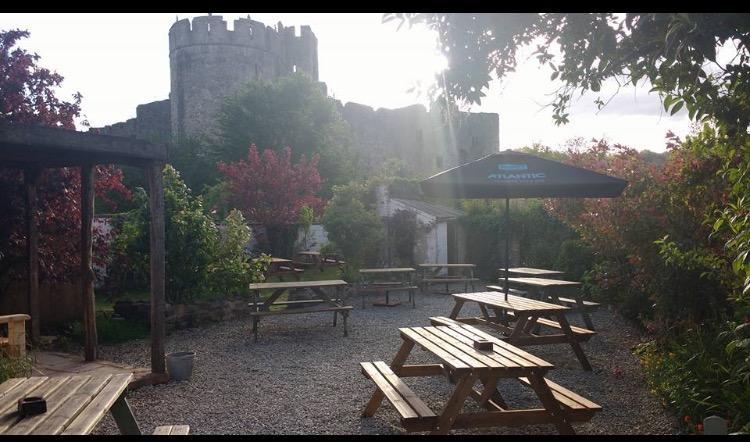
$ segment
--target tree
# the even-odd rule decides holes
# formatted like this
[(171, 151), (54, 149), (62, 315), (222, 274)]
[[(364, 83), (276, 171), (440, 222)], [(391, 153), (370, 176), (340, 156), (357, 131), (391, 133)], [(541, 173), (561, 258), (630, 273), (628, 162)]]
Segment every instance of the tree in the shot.
[(242, 159), (245, 155), (248, 144), (252, 143), (266, 149), (282, 150), (286, 146), (291, 147), (294, 161), (303, 155), (310, 158), (317, 153), (320, 157), (320, 174), (326, 181), (324, 192), (328, 194), (333, 185), (346, 183), (354, 176), (354, 155), (351, 149), (352, 139), (351, 130), (340, 114), (333, 100), (327, 97), (323, 88), (302, 72), (273, 82), (258, 80), (249, 83), (227, 99), (218, 116), (219, 127), (214, 148), (214, 162), (229, 162)]
[(308, 162), (305, 155), (300, 156), (296, 164), (292, 164), (292, 151), (288, 146), (279, 152), (266, 148), (261, 155), (255, 145), (251, 145), (247, 151), (246, 159), (227, 164), (221, 161), (216, 167), (224, 175), (227, 183), (225, 198), (231, 206), (240, 209), (248, 220), (266, 226), (273, 251), (285, 255), (291, 253), (290, 248), (297, 236), (291, 227), (296, 227), (302, 208), (308, 205), (316, 214), (321, 212), (323, 200), (316, 195), (320, 189), (322, 181), (317, 168), (319, 157), (316, 153)]
[(377, 261), (384, 237), (384, 228), (383, 223), (371, 204), (367, 205), (363, 202), (372, 202), (372, 189), (365, 183), (351, 183), (345, 186), (334, 186), (334, 195), (327, 205), (322, 219), (322, 223), (328, 233), (328, 237), (343, 255), (349, 265), (349, 274), (353, 275), (361, 266), (373, 264)]
[[(436, 14), (403, 14), (385, 14), (384, 21), (399, 19), (413, 23), (423, 23), (438, 32), (442, 49), (449, 59), (443, 92), (451, 98), (474, 103), (480, 103), (493, 73), (499, 79), (516, 68), (518, 49), (528, 45), (536, 45), (535, 55), (539, 63), (549, 65), (553, 70), (551, 80), (560, 79), (564, 84), (558, 91), (554, 107), (554, 118), (559, 125), (568, 121), (568, 109), (574, 92), (599, 91), (605, 81), (612, 79), (623, 85), (647, 79), (663, 97), (665, 107), (675, 113), (685, 106), (692, 118), (713, 117), (729, 132), (734, 134), (746, 132), (750, 119), (750, 15), (730, 13), (632, 13), (624, 14), (602, 13)], [(723, 45), (737, 54), (727, 62), (720, 63), (716, 49)], [(596, 102), (602, 107), (605, 103), (600, 97)]]
[[(71, 102), (58, 99), (55, 93), (63, 80), (63, 76), (37, 65), (40, 56), (15, 47), (18, 40), (30, 36), (26, 30), (0, 31), (0, 123), (36, 124), (74, 130), (76, 117), (80, 115), (81, 94), (75, 93)], [(80, 267), (80, 171), (76, 168), (44, 169), (37, 184), (39, 241), (38, 248), (41, 279), (64, 279), (78, 274)], [(25, 207), (22, 171), (0, 166), (0, 280), (4, 290), (12, 280), (24, 278), (26, 269), (26, 228), (23, 221)], [(96, 172), (95, 190), (100, 201), (112, 206), (116, 195), (128, 199), (131, 193), (122, 183), (122, 171), (110, 166), (99, 166)], [(105, 249), (104, 236), (102, 232), (94, 231), (94, 262), (102, 265)]]
[[(558, 125), (569, 121), (568, 111), (574, 92), (599, 92), (605, 81), (612, 80), (621, 85), (650, 82), (653, 92), (659, 93), (665, 109), (673, 114), (684, 108), (692, 120), (711, 124), (713, 136), (700, 136), (709, 144), (693, 146), (698, 150), (712, 149), (723, 161), (722, 172), (730, 192), (722, 210), (709, 216), (716, 232), (726, 229), (731, 235), (725, 246), (734, 254), (734, 270), (745, 279), (744, 290), (737, 299), (744, 299), (750, 292), (750, 220), (750, 176), (746, 172), (750, 165), (750, 142), (747, 137), (750, 120), (750, 15), (733, 13), (649, 13), (439, 14), (384, 14), (383, 21), (399, 19), (403, 22), (422, 23), (438, 32), (443, 53), (449, 58), (449, 66), (438, 89), (451, 102), (480, 103), (493, 74), (499, 79), (515, 69), (519, 48), (536, 44), (535, 54), (540, 64), (548, 64), (552, 69), (551, 80), (563, 81), (553, 103), (553, 118)], [(598, 96), (595, 101), (601, 109), (607, 102)]]

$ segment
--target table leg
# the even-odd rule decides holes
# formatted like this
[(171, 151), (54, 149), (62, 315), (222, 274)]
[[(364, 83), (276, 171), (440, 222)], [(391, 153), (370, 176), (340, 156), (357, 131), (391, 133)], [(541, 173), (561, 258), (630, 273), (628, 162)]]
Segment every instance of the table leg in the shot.
[(454, 308), (453, 309), (449, 315), (450, 319), (456, 319), (464, 303), (464, 301), (460, 299), (454, 298), (455, 302)]
[(583, 369), (590, 372), (592, 368), (583, 351), (581, 347), (579, 342), (576, 340), (564, 313), (556, 314), (556, 317), (560, 325), (562, 330), (566, 335), (571, 346), (576, 356), (581, 364)]
[(254, 336), (254, 342), (257, 342), (258, 340), (258, 325), (259, 319), (257, 316), (253, 316), (253, 322), (252, 329)]
[(497, 409), (494, 405), (507, 409), (507, 405), (497, 388), (498, 376), (483, 376), (479, 378), (482, 381), (484, 389), (477, 398), (478, 403), (485, 408), (492, 411)]
[[(413, 341), (404, 340), (396, 355), (390, 365), (391, 369), (400, 368), (405, 362), (414, 346)], [(384, 397), (384, 395), (380, 389), (376, 387), (370, 399), (364, 409), (361, 415), (363, 417), (371, 417), (377, 410), (381, 404)]]
[(575, 434), (574, 430), (567, 418), (566, 414), (561, 406), (554, 397), (549, 387), (544, 379), (541, 375), (535, 374), (528, 377), (532, 388), (536, 393), (543, 405), (545, 409), (549, 412), (554, 424), (557, 428), (560, 434)]
[(459, 378), (454, 392), (444, 407), (437, 424), (436, 428), (430, 432), (431, 435), (440, 434), (447, 434), (450, 430), (457, 416), (463, 407), (465, 401), (472, 391), (476, 380), (477, 376), (473, 371)]
[(342, 311), (341, 314), (342, 314), (344, 333), (344, 337), (347, 337), (348, 335), (348, 330), (347, 321), (349, 312), (347, 311)]
[(518, 312), (516, 318), (516, 323), (511, 333), (508, 338), (510, 343), (516, 338), (521, 337), (524, 332), (525, 327), (528, 320), (528, 318), (523, 312)]
[(333, 313), (333, 327), (336, 327), (337, 323), (337, 319), (338, 313), (339, 312), (335, 311)]
[(576, 293), (574, 297), (577, 306), (581, 314), (583, 320), (589, 330), (595, 330), (592, 320), (585, 306), (581, 297), (580, 293)]
[(141, 431), (129, 405), (125, 397), (125, 393), (124, 391), (114, 403), (110, 409), (110, 412), (122, 435), (142, 435)]

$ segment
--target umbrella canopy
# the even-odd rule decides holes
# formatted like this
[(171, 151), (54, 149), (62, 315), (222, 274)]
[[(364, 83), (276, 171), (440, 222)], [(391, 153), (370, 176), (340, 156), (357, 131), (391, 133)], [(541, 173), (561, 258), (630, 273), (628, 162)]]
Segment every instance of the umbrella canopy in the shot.
[(420, 183), (423, 193), (427, 196), (457, 198), (525, 198), (548, 197), (618, 197), (627, 185), (627, 181), (585, 169), (542, 158), (524, 153), (508, 150), (503, 152), (489, 155), (479, 159), (439, 173), (424, 180)]
[[(594, 198), (619, 196), (627, 185), (627, 181), (596, 172), (516, 151), (506, 150), (441, 172), (420, 182), (420, 186), (425, 196), (449, 198), (484, 199), (506, 199), (506, 225), (509, 215), (509, 198), (563, 197)], [(508, 289), (509, 246), (510, 231), (506, 228), (505, 261), (505, 295), (507, 301)]]

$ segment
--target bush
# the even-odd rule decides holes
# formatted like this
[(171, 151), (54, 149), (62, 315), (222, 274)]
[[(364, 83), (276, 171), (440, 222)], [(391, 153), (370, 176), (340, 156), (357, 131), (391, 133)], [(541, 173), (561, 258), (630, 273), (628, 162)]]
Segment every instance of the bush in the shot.
[[(244, 249), (250, 234), (242, 216), (232, 210), (227, 216), (223, 235), (213, 220), (204, 210), (201, 198), (193, 196), (190, 189), (186, 186), (175, 169), (167, 165), (164, 171), (166, 271), (166, 300), (171, 303), (187, 303), (197, 296), (210, 296), (218, 293), (225, 294), (233, 290), (241, 290), (246, 281), (262, 278), (258, 268), (249, 264), (249, 258)], [(125, 214), (113, 245), (114, 256), (112, 268), (117, 279), (133, 281), (134, 288), (147, 288), (149, 279), (149, 233), (148, 200), (144, 189), (138, 189), (136, 197), (139, 203), (137, 208)]]
[(328, 234), (329, 239), (334, 243), (343, 255), (348, 264), (349, 268), (355, 270), (365, 265), (374, 265), (378, 260), (381, 244), (384, 237), (384, 226), (376, 211), (367, 207), (361, 202), (369, 191), (365, 185), (355, 183), (344, 186), (336, 186), (333, 190), (333, 196), (326, 207), (322, 222)]
[(417, 237), (420, 232), (424, 230), (414, 213), (406, 210), (399, 210), (391, 216), (386, 218), (385, 221), (388, 231), (388, 246), (391, 253), (389, 265), (395, 267), (415, 266), (415, 247), (417, 243)]
[(664, 338), (639, 345), (635, 352), (640, 358), (653, 392), (663, 398), (664, 403), (677, 411), (687, 429), (692, 432), (699, 432), (696, 427), (706, 416), (715, 415), (728, 419), (730, 431), (750, 432), (750, 355), (748, 351), (750, 335), (741, 328), (750, 329), (748, 323), (738, 327), (736, 323), (726, 322), (717, 329), (707, 324), (689, 330), (675, 337)]
[(11, 378), (20, 377), (27, 377), (31, 376), (32, 366), (33, 360), (32, 356), (28, 354), (23, 357), (9, 357), (4, 351), (0, 350), (0, 384)]

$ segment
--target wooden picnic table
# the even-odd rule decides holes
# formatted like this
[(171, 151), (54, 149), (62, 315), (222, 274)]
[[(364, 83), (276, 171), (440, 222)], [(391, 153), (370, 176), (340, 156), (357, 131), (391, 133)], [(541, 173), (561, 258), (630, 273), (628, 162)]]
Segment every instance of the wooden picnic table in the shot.
[[(337, 315), (341, 314), (343, 320), (344, 336), (348, 336), (347, 325), (348, 312), (354, 308), (345, 304), (344, 289), (348, 284), (342, 280), (321, 280), (319, 281), (304, 281), (269, 283), (254, 283), (249, 285), (254, 301), (248, 305), (255, 310), (249, 313), (253, 319), (253, 329), (254, 339), (257, 343), (258, 331), (258, 325), (261, 317), (286, 314), (298, 314), (318, 312), (333, 312), (333, 326), (337, 326)], [(294, 289), (307, 289), (318, 295), (319, 299), (276, 302), (283, 293)], [(274, 290), (265, 301), (261, 302), (260, 295), (260, 290)], [(270, 307), (285, 305), (288, 309), (271, 311)], [(333, 289), (335, 294), (330, 296), (324, 289)], [(312, 305), (309, 307), (291, 308), (299, 305)]]
[[(564, 275), (565, 272), (561, 271), (526, 267), (525, 267), (517, 267), (513, 268), (509, 268), (508, 271), (509, 275), (517, 275), (523, 277), (558, 276)], [(504, 276), (505, 268), (497, 269), (503, 277)]]
[(409, 300), (415, 309), (414, 291), (419, 287), (414, 285), (413, 276), (416, 272), (416, 269), (409, 267), (404, 267), (400, 268), (367, 268), (359, 270), (360, 280), (356, 287), (356, 291), (362, 295), (362, 307), (365, 308), (365, 293), (372, 291), (385, 294), (385, 301), (377, 301), (372, 304), (375, 306), (386, 306), (390, 307), (400, 305), (400, 301), (390, 301), (389, 294), (392, 291), (407, 291), (409, 295)]
[[(485, 292), (452, 294), (455, 304), (453, 309), (446, 320), (438, 320), (431, 318), (435, 324), (444, 325), (449, 325), (457, 323), (484, 324), (502, 332), (509, 343), (519, 346), (569, 343), (584, 370), (590, 371), (591, 367), (579, 343), (590, 339), (596, 332), (588, 329), (572, 326), (568, 323), (565, 313), (569, 311), (569, 307), (509, 294), (506, 301), (504, 293), (494, 292)], [(466, 302), (478, 302), (483, 317), (457, 317), (460, 311)], [(534, 330), (537, 325), (555, 329), (560, 333), (540, 335)]]
[[(0, 384), (0, 435), (4, 436), (32, 434), (37, 435), (89, 435), (107, 412), (111, 413), (121, 433), (140, 435), (141, 431), (125, 398), (125, 391), (133, 377), (132, 373), (104, 375), (85, 375), (50, 377), (12, 378)], [(17, 412), (17, 403), (19, 399), (30, 396), (44, 396), (48, 410), (44, 413), (19, 419)]]
[[(267, 279), (275, 275), (277, 276), (280, 282), (283, 282), (283, 275), (291, 273), (299, 282), (301, 273), (304, 273), (304, 269), (296, 268), (295, 263), (290, 259), (275, 257), (271, 257), (267, 271), (266, 270)], [(258, 261), (257, 259), (253, 261)]]
[(343, 270), (343, 267), (346, 263), (339, 254), (334, 253), (322, 254), (320, 252), (312, 251), (301, 251), (296, 254), (298, 258), (302, 258), (298, 261), (294, 261), (296, 265), (305, 266), (315, 266), (319, 267), (320, 271), (323, 272), (325, 266), (336, 266)]
[[(408, 327), (399, 329), (403, 343), (389, 366), (382, 361), (361, 362), (362, 373), (376, 384), (376, 388), (362, 413), (362, 417), (371, 417), (386, 397), (401, 417), (401, 423), (407, 432), (428, 431), (432, 434), (447, 434), (451, 429), (500, 426), (517, 426), (553, 423), (561, 434), (575, 434), (571, 423), (589, 420), (602, 407), (543, 377), (554, 365), (464, 323), (451, 326)], [(440, 413), (433, 412), (403, 381), (403, 377), (444, 376), (456, 387)], [(511, 409), (498, 388), (499, 379), (515, 379), (532, 390), (542, 404), (541, 408)], [(420, 347), (439, 360), (440, 364), (404, 365), (414, 347)], [(487, 411), (462, 413), (464, 404), (470, 396)], [(479, 340), (491, 341), (492, 350), (476, 350), (472, 344)], [(478, 380), (482, 389), (474, 387)]]
[[(591, 330), (595, 330), (589, 311), (597, 308), (600, 304), (590, 301), (582, 300), (582, 295), (580, 289), (581, 283), (579, 282), (554, 279), (533, 277), (513, 277), (508, 279), (509, 285), (524, 288), (527, 292), (528, 296), (540, 300), (549, 300), (555, 303), (572, 307), (571, 312), (576, 312), (580, 313), (585, 324)], [(504, 287), (493, 286), (489, 286), (489, 290), (502, 289)], [(504, 285), (504, 278), (499, 278), (500, 285)]]
[[(474, 277), (475, 264), (465, 263), (424, 263), (418, 265), (420, 272), (420, 280), (419, 284), (423, 293), (430, 284), (445, 284), (446, 290), (444, 294), (451, 294), (449, 288), (449, 284), (464, 282), (464, 290), (467, 291), (470, 283), (473, 291), (475, 288), (475, 283), (481, 280)], [(451, 274), (452, 269), (458, 270), (461, 274)], [(444, 270), (445, 274), (437, 275)]]

